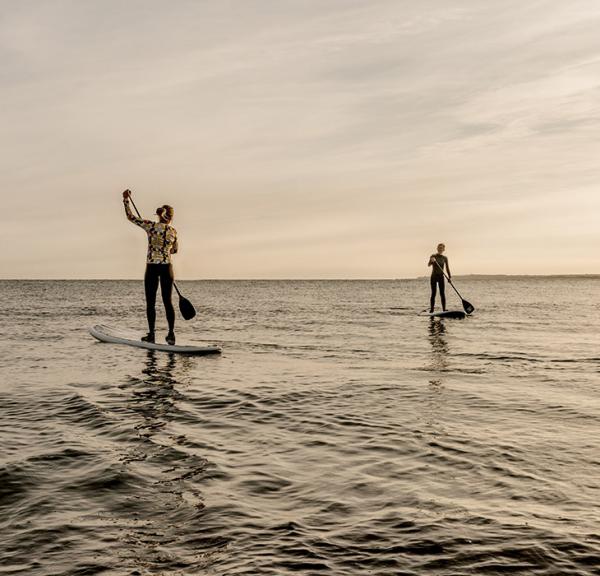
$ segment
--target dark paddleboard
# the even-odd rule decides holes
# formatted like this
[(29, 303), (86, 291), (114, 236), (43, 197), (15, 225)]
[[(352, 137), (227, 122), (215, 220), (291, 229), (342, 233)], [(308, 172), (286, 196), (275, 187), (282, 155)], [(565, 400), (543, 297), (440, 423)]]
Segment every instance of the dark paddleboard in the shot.
[(178, 345), (180, 344), (170, 345), (163, 343), (151, 343), (140, 340), (139, 336), (135, 333), (103, 325), (95, 325), (89, 329), (90, 334), (100, 341), (104, 342), (127, 345), (151, 350), (155, 350), (176, 353), (181, 353), (191, 355), (196, 355), (217, 354), (221, 352), (221, 347), (215, 346)]
[(463, 319), (466, 317), (466, 313), (464, 311), (456, 310), (451, 310), (447, 311), (443, 311), (430, 313), (427, 314), (431, 317), (446, 318), (459, 319)]

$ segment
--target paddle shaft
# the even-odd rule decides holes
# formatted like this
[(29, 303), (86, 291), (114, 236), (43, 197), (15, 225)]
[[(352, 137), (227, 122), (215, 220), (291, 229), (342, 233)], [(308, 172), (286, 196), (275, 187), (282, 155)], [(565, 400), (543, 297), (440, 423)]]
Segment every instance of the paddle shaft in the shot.
[(132, 204), (139, 218), (142, 219), (141, 215), (134, 202), (132, 198), (131, 193), (130, 193), (128, 197)]
[(464, 300), (461, 295), (452, 282), (449, 276), (445, 273), (443, 269), (435, 259), (434, 260), (435, 263), (441, 271), (444, 276), (455, 291), (461, 300)]

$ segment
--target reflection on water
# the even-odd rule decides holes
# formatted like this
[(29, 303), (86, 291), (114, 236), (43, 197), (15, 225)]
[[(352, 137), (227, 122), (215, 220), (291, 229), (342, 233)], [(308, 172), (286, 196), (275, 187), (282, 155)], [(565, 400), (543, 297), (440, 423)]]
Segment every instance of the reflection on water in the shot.
[(127, 393), (123, 399), (124, 406), (130, 414), (130, 419), (137, 423), (132, 426), (142, 437), (150, 438), (165, 428), (181, 412), (176, 403), (187, 398), (181, 391), (189, 385), (189, 378), (188, 374), (192, 366), (192, 359), (171, 354), (162, 354), (152, 350), (148, 350), (144, 362), (140, 367), (140, 377), (131, 375), (125, 377), (125, 382), (119, 387)]
[(146, 358), (145, 366), (142, 370), (142, 374), (146, 376), (145, 380), (147, 384), (153, 384), (171, 386), (178, 384), (185, 384), (187, 375), (194, 364), (194, 358), (184, 355), (158, 353), (154, 350), (148, 350)]
[(448, 369), (449, 364), (448, 360), (449, 350), (448, 344), (446, 338), (446, 326), (442, 320), (431, 318), (428, 327), (428, 337), (431, 347), (430, 363), (427, 370), (438, 373), (435, 378), (429, 379), (428, 393), (425, 402), (424, 413), (430, 432), (433, 436), (439, 436), (445, 433), (444, 427), (440, 422), (444, 419), (439, 416), (444, 413), (444, 384), (443, 380), (440, 376)]
[(173, 384), (173, 376), (174, 370), (177, 364), (177, 359), (175, 354), (166, 354), (167, 361), (165, 365), (161, 366), (158, 360), (158, 356), (155, 350), (147, 350), (146, 366), (141, 372), (148, 377), (147, 379), (148, 383), (155, 383), (171, 385)]
[[(432, 349), (431, 360), (429, 370), (438, 371), (442, 372), (447, 370), (449, 365), (448, 357), (449, 353), (449, 349), (446, 337), (446, 327), (444, 321), (432, 318), (431, 317), (429, 325), (429, 341)], [(440, 381), (435, 381), (440, 384)], [(432, 385), (434, 381), (431, 381)]]
[(175, 376), (175, 371), (177, 367), (177, 359), (173, 353), (166, 356), (166, 362), (160, 362), (156, 352), (148, 350), (145, 365), (141, 372), (143, 376), (141, 379), (130, 377), (129, 381), (131, 394), (127, 401), (128, 407), (142, 417), (142, 422), (138, 423), (135, 427), (142, 435), (151, 436), (166, 426), (171, 419), (175, 409), (174, 402), (182, 397), (175, 387), (177, 383)]
[(204, 517), (204, 499), (200, 486), (205, 476), (210, 473), (211, 467), (207, 459), (188, 448), (189, 443), (186, 435), (174, 433), (174, 428), (189, 416), (181, 406), (187, 398), (180, 390), (189, 386), (189, 371), (194, 365), (193, 359), (172, 354), (162, 354), (149, 349), (140, 371), (141, 377), (129, 376), (121, 388), (127, 391), (124, 401), (132, 421), (132, 428), (138, 435), (138, 442), (128, 448), (121, 460), (126, 466), (127, 473), (139, 483), (124, 500), (124, 507), (134, 513), (125, 522), (121, 516), (118, 520), (121, 524), (121, 539), (124, 557), (137, 568), (132, 574), (151, 573), (166, 566), (172, 570), (187, 563), (197, 563), (192, 549), (181, 548), (189, 525), (201, 525)]

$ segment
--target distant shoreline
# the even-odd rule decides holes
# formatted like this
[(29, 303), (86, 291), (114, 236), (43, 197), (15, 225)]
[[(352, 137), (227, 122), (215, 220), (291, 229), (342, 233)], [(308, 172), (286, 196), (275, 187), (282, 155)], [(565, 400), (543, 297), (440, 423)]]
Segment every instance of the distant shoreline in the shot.
[[(177, 280), (183, 282), (375, 282), (379, 281), (386, 282), (420, 280), (427, 280), (430, 276), (421, 276), (408, 278), (208, 278), (188, 279), (182, 278)], [(454, 275), (453, 279), (468, 280), (509, 280), (528, 279), (533, 280), (540, 279), (589, 279), (600, 280), (600, 274), (552, 274), (546, 275), (498, 274), (494, 275), (478, 274)], [(141, 278), (21, 278), (0, 278), (0, 282), (19, 282), (23, 281), (32, 282), (62, 281), (67, 282), (86, 282), (141, 281)]]
[[(537, 275), (533, 274), (529, 275), (523, 274), (496, 274), (492, 275), (480, 274), (469, 274), (465, 275), (456, 275), (452, 278), (469, 279), (522, 279), (531, 279), (556, 278), (573, 279), (577, 278), (586, 279), (600, 279), (600, 274), (549, 274), (545, 275), (543, 274)], [(421, 276), (417, 279), (425, 278), (429, 278), (429, 276)]]

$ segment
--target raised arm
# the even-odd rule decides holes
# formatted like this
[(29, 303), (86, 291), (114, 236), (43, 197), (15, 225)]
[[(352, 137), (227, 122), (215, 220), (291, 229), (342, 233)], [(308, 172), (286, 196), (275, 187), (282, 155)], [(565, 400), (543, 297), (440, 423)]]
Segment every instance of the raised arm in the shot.
[(147, 229), (150, 224), (151, 226), (151, 221), (144, 220), (137, 216), (132, 213), (129, 201), (130, 190), (125, 190), (123, 193), (123, 200), (126, 216), (129, 221), (145, 229)]

